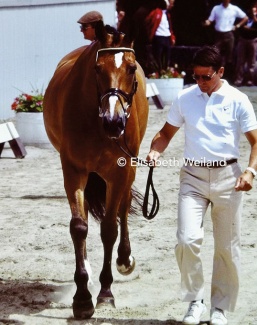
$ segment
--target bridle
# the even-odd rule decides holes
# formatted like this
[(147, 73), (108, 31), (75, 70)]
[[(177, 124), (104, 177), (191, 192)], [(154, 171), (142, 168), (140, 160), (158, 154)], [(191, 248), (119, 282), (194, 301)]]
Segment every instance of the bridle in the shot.
[[(102, 95), (99, 94), (99, 104), (100, 116), (104, 115), (102, 108), (102, 104), (103, 100), (107, 97), (108, 98), (112, 96), (116, 96), (118, 99), (120, 103), (126, 117), (127, 118), (129, 118), (130, 113), (128, 113), (128, 109), (132, 104), (133, 97), (137, 90), (138, 83), (136, 79), (136, 77), (134, 77), (134, 79), (132, 89), (130, 93), (127, 93), (122, 90), (118, 88), (110, 88)], [(98, 56), (100, 52), (113, 51), (130, 52), (135, 53), (133, 49), (124, 47), (118, 47), (116, 48), (108, 48), (98, 49), (96, 57), (96, 61), (98, 60)], [(123, 98), (127, 104), (124, 106), (122, 99)]]
[[(104, 98), (107, 97), (116, 96), (118, 99), (121, 105), (123, 110), (126, 117), (127, 118), (129, 118), (130, 114), (129, 112), (128, 114), (128, 109), (132, 104), (133, 97), (136, 92), (137, 88), (137, 80), (135, 79), (133, 83), (133, 88), (130, 94), (126, 93), (122, 90), (117, 88), (111, 88), (106, 91), (106, 93), (101, 96), (100, 97), (100, 108), (102, 111), (102, 105), (101, 105)], [(124, 98), (126, 103), (127, 103), (126, 108), (123, 104), (121, 97), (123, 97)]]
[[(130, 150), (126, 142), (126, 137), (124, 132), (124, 141), (126, 149), (123, 148), (119, 143), (117, 139), (114, 140), (118, 146), (127, 156), (131, 158), (136, 159), (136, 162), (150, 167), (147, 181), (145, 193), (143, 204), (143, 215), (146, 219), (150, 220), (155, 217), (159, 210), (159, 199), (154, 187), (153, 182), (153, 171), (154, 167), (149, 165), (150, 163), (135, 156)], [(122, 90), (118, 88), (111, 88), (106, 91), (103, 95), (99, 95), (99, 106), (100, 116), (104, 115), (102, 108), (102, 102), (106, 97), (108, 98), (112, 96), (116, 96), (120, 103), (124, 112), (125, 117), (128, 119), (131, 113), (128, 113), (128, 109), (132, 104), (133, 97), (137, 90), (138, 83), (135, 76), (131, 93), (127, 93)], [(96, 61), (100, 52), (109, 51), (121, 51), (123, 52), (128, 51), (134, 53), (134, 49), (124, 47), (120, 47), (116, 48), (106, 48), (97, 50)], [(151, 208), (151, 210), (148, 214), (148, 207), (149, 193), (151, 187), (153, 198), (153, 202)], [(122, 99), (123, 98), (127, 104), (125, 108), (123, 104)]]

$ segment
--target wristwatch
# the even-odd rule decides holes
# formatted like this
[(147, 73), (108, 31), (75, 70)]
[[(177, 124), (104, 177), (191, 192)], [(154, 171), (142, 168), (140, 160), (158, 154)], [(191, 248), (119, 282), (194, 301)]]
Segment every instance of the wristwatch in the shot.
[(253, 177), (255, 177), (257, 173), (254, 168), (250, 167), (247, 167), (246, 170), (250, 171), (252, 173)]

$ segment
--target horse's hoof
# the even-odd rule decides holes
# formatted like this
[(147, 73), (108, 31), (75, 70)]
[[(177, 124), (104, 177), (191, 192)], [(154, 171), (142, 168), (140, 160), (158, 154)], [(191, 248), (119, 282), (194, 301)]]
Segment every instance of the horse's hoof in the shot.
[(72, 306), (73, 308), (73, 313), (75, 318), (78, 319), (87, 319), (91, 318), (95, 311), (94, 306), (91, 299), (89, 300), (80, 302), (78, 301), (74, 301)]
[(97, 300), (96, 308), (99, 309), (102, 307), (111, 307), (116, 308), (115, 303), (115, 301), (113, 297), (98, 297)]
[(116, 261), (116, 266), (119, 273), (123, 275), (128, 275), (132, 273), (134, 271), (135, 267), (135, 260), (133, 256), (129, 256), (130, 264), (128, 267), (123, 264), (121, 265), (118, 264), (118, 258)]

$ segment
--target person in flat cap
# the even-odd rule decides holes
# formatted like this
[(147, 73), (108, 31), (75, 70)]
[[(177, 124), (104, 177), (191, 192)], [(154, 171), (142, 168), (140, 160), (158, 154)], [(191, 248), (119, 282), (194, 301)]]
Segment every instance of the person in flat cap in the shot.
[(101, 13), (97, 11), (91, 11), (89, 12), (88, 12), (84, 15), (77, 21), (80, 25), (81, 32), (83, 33), (85, 39), (92, 41), (96, 40), (95, 29), (96, 25), (99, 24), (103, 24), (103, 17)]

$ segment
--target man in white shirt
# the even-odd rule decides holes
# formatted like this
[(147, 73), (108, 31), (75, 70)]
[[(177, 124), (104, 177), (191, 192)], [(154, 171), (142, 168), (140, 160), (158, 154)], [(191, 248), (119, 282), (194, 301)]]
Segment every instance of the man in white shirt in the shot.
[[(215, 29), (215, 44), (219, 49), (223, 58), (222, 64), (226, 67), (226, 71), (231, 70), (232, 69), (233, 55), (235, 41), (234, 32), (235, 30), (240, 28), (247, 22), (248, 18), (246, 14), (237, 6), (231, 4), (229, 0), (223, 0), (221, 4), (214, 6), (210, 14), (209, 18), (205, 21), (204, 25), (208, 26), (213, 23), (215, 23), (214, 27)], [(237, 24), (238, 25), (234, 25), (236, 19), (241, 19)]]
[[(168, 114), (167, 121), (161, 130), (153, 138), (147, 160), (156, 162), (180, 127), (184, 125), (185, 140), (184, 161), (180, 174), (180, 187), (178, 203), (178, 226), (177, 235), (178, 243), (175, 249), (176, 256), (181, 275), (182, 297), (184, 301), (190, 302), (188, 310), (183, 320), (184, 324), (199, 324), (202, 315), (207, 310), (204, 301), (204, 281), (200, 251), (204, 236), (203, 221), (207, 209), (210, 204), (213, 226), (214, 248), (213, 270), (211, 288), (211, 325), (227, 325), (226, 311), (234, 311), (239, 288), (240, 248), (240, 224), (242, 209), (243, 192), (251, 189), (253, 185), (253, 179), (256, 174), (257, 164), (257, 121), (252, 105), (246, 95), (228, 84), (226, 80), (221, 79), (224, 73), (220, 52), (216, 46), (205, 46), (196, 53), (193, 60), (193, 76), (197, 84), (183, 90), (179, 93)], [(244, 133), (251, 147), (249, 165), (243, 173), (237, 161), (239, 157), (239, 141), (241, 132)]]

